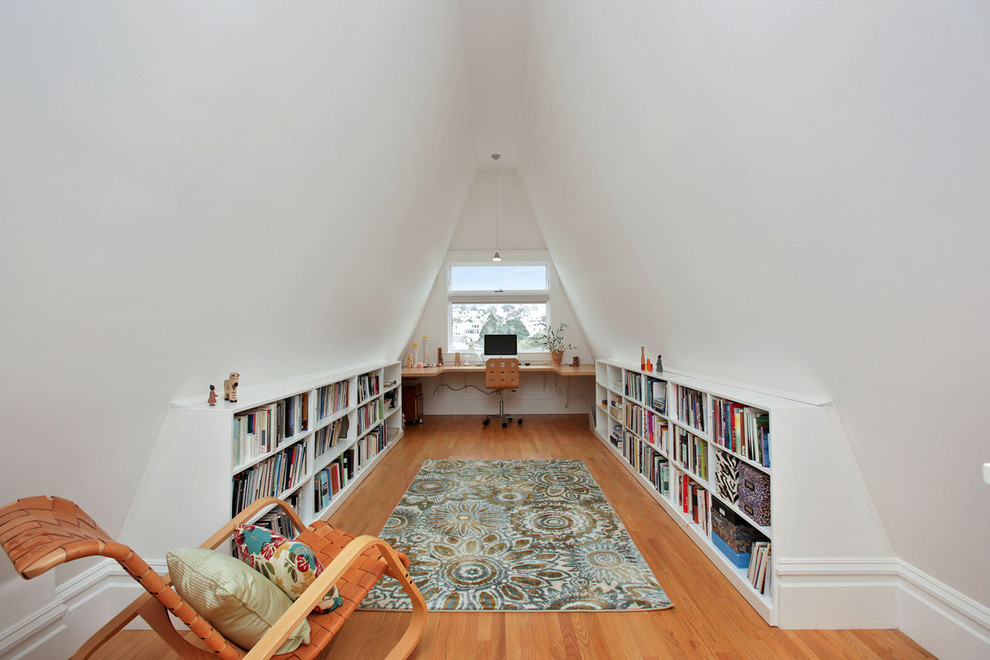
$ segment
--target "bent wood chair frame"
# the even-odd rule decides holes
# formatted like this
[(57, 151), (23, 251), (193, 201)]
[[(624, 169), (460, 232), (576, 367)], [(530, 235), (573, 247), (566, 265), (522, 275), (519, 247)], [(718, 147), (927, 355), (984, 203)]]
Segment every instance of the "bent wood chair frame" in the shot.
[[(203, 543), (202, 548), (216, 549), (242, 524), (250, 521), (272, 506), (282, 507), (299, 533), (296, 538), (312, 548), (326, 568), (251, 650), (246, 651), (227, 640), (173, 590), (168, 573), (161, 577), (128, 546), (115, 541), (73, 502), (58, 497), (43, 496), (20, 499), (0, 509), (0, 544), (24, 579), (34, 578), (63, 563), (84, 557), (103, 556), (116, 560), (146, 591), (85, 642), (71, 660), (83, 660), (91, 655), (138, 615), (183, 658), (195, 659), (220, 658), (224, 660), (275, 658), (282, 660), (309, 660), (318, 656), (383, 573), (399, 580), (413, 603), (412, 618), (406, 630), (387, 656), (388, 660), (406, 659), (420, 640), (426, 624), (426, 601), (407, 573), (408, 558), (383, 541), (371, 536), (355, 537), (320, 520), (307, 528), (290, 505), (273, 497), (255, 501)], [(311, 642), (288, 654), (273, 654), (305, 618), (311, 624)], [(311, 614), (313, 608), (335, 583), (345, 604), (326, 614)], [(195, 633), (208, 650), (194, 644), (175, 630), (168, 613), (172, 613)]]

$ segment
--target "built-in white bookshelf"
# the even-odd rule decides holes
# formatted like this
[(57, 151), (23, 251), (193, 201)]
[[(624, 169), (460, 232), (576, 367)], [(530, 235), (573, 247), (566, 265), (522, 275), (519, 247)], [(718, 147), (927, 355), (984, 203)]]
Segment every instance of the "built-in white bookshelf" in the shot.
[[(251, 386), (242, 373), (237, 402), (218, 401), (210, 407), (205, 396), (172, 403), (125, 527), (140, 547), (153, 556), (175, 546), (199, 544), (255, 498), (273, 496), (289, 501), (306, 524), (330, 516), (402, 437), (401, 366), (398, 362), (372, 362), (272, 383)], [(154, 522), (146, 522), (145, 515), (156, 515)]]
[(231, 515), (235, 515), (256, 498), (272, 496), (289, 501), (306, 522), (324, 517), (335, 510), (384, 453), (402, 434), (401, 403), (401, 366), (397, 362), (371, 368), (367, 366), (347, 371), (327, 373), (308, 383), (296, 383), (274, 398), (258, 403), (257, 396), (246, 396), (241, 391), (236, 404), (228, 404), (232, 418)]
[(782, 598), (777, 567), (780, 558), (797, 559), (855, 555), (858, 546), (883, 544), (882, 530), (870, 516), (871, 501), (864, 501), (861, 476), (837, 430), (831, 402), (813, 397), (771, 391), (675, 371), (651, 372), (621, 360), (597, 360), (595, 433), (652, 496), (663, 507), (768, 623), (799, 619), (815, 608), (805, 590), (809, 585), (792, 585), (800, 598)]

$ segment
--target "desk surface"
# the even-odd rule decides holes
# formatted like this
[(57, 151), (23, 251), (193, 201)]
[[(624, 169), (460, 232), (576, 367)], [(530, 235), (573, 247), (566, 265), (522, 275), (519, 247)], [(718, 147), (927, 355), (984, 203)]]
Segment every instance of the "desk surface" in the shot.
[[(568, 364), (557, 365), (548, 363), (525, 365), (520, 362), (520, 374), (530, 373), (551, 372), (563, 376), (573, 376), (594, 377), (596, 372), (594, 364), (585, 364), (575, 367)], [(469, 373), (484, 373), (486, 368), (484, 364), (479, 364), (468, 366), (445, 365), (437, 367), (402, 368), (402, 376), (403, 380), (410, 378), (423, 377), (433, 377), (444, 374)]]

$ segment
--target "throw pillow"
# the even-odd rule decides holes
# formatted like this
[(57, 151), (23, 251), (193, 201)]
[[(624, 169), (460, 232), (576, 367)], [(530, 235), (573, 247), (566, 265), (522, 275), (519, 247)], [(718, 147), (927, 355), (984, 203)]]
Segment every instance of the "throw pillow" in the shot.
[[(251, 649), (291, 605), (291, 600), (275, 585), (234, 557), (206, 548), (179, 548), (167, 553), (166, 559), (173, 586), (178, 594), (198, 613), (225, 637), (244, 649)], [(277, 651), (278, 654), (291, 652), (301, 645), (310, 643), (310, 625), (304, 620)]]
[[(288, 539), (264, 527), (252, 525), (240, 525), (235, 532), (234, 539), (239, 558), (276, 584), (290, 599), (296, 600), (324, 570), (312, 549), (302, 542)], [(318, 613), (326, 613), (340, 606), (341, 600), (335, 585), (313, 609)]]

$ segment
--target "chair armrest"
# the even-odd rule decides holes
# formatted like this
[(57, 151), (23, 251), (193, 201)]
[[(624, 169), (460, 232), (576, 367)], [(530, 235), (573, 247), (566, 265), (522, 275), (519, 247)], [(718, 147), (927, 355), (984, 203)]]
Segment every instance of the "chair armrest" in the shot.
[(257, 660), (270, 658), (296, 628), (310, 613), (317, 604), (355, 561), (371, 546), (377, 546), (389, 565), (394, 562), (404, 570), (394, 550), (385, 542), (369, 535), (362, 535), (350, 541), (306, 590), (245, 656), (245, 660)]
[(304, 530), (306, 526), (292, 507), (278, 498), (270, 497), (259, 499), (254, 501), (201, 545), (202, 548), (216, 549), (225, 540), (232, 535), (238, 526), (255, 518), (264, 510), (275, 505), (279, 506), (285, 511), (297, 532)]

